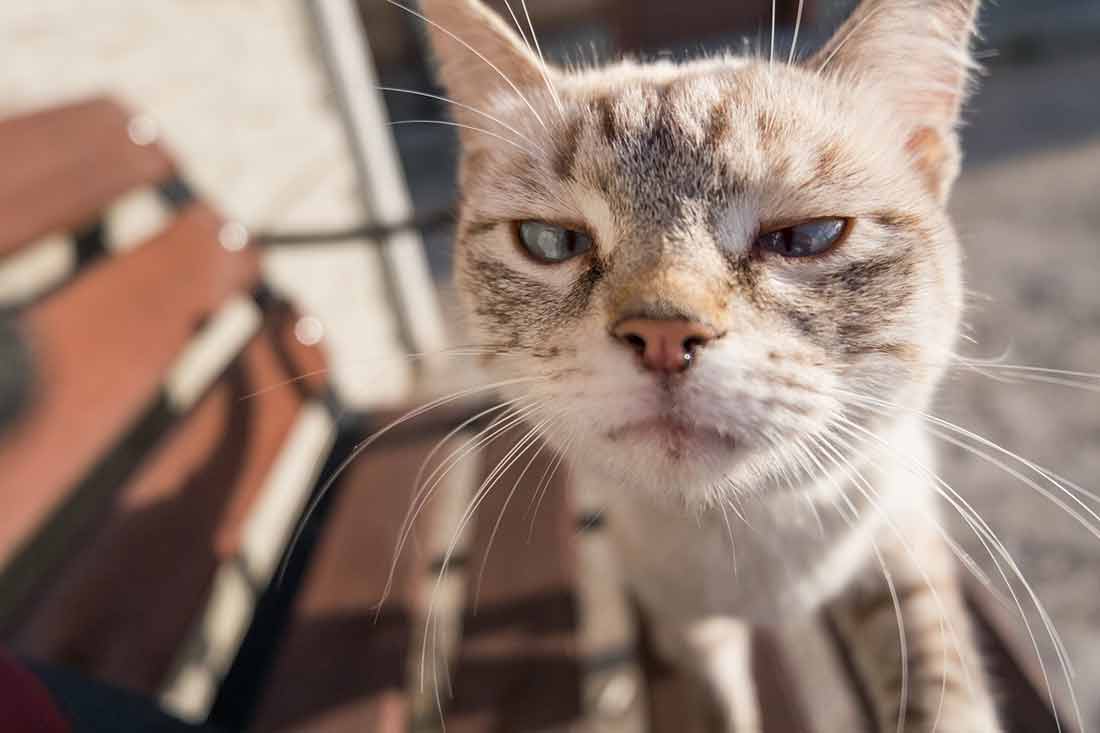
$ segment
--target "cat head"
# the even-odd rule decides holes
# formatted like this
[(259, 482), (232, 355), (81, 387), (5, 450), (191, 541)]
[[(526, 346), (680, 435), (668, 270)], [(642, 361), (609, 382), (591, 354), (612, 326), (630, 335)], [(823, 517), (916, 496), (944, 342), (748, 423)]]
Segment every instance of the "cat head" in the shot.
[[(475, 337), (506, 393), (555, 447), (620, 484), (683, 498), (698, 505), (803, 465), (806, 446), (850, 420), (864, 426), (876, 418), (851, 406), (862, 395), (918, 409), (929, 398), (953, 347), (962, 302), (958, 245), (944, 208), (959, 167), (958, 120), (972, 66), (968, 50), (977, 0), (866, 0), (823, 48), (809, 59), (721, 57), (682, 63), (625, 61), (601, 68), (554, 69), (500, 18), (475, 0), (422, 0), (430, 34), (461, 135), (461, 206), (455, 257), (458, 288)], [(521, 14), (517, 26), (532, 35)]]

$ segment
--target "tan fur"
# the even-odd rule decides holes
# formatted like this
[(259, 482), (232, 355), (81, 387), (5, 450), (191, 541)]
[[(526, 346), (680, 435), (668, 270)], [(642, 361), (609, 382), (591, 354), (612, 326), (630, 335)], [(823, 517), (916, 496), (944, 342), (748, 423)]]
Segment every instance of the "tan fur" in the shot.
[[(424, 0), (443, 80), (458, 104), (458, 120), (483, 129), (463, 131), (462, 205), (456, 256), (457, 283), (473, 329), (499, 376), (539, 378), (505, 391), (552, 419), (545, 435), (580, 470), (607, 485), (610, 525), (635, 591), (656, 623), (664, 651), (700, 672), (728, 712), (729, 680), (722, 675), (739, 635), (718, 633), (732, 617), (767, 622), (832, 603), (851, 634), (876, 640), (859, 662), (877, 690), (883, 730), (894, 730), (900, 697), (897, 646), (893, 617), (882, 612), (886, 573), (896, 578), (910, 646), (920, 653), (905, 731), (996, 732), (997, 726), (938, 525), (934, 487), (912, 461), (933, 462), (924, 433), (911, 413), (927, 405), (954, 342), (961, 303), (959, 247), (943, 206), (960, 165), (956, 125), (967, 87), (976, 0), (866, 0), (820, 53), (800, 64), (728, 56), (683, 64), (622, 62), (609, 67), (568, 72), (544, 67), (510, 30), (475, 0)], [(614, 325), (627, 317), (699, 321), (715, 335), (683, 374), (654, 376), (614, 335)], [(759, 232), (826, 216), (851, 220), (841, 245), (815, 258), (789, 259), (753, 247)], [(592, 252), (552, 266), (525, 256), (516, 236), (517, 222), (530, 219), (582, 230), (595, 242)], [(737, 537), (741, 576), (729, 581), (725, 512), (734, 507), (759, 529)], [(852, 394), (889, 401), (887, 414), (860, 409)], [(656, 419), (681, 427), (661, 432), (637, 428)], [(823, 517), (818, 532), (807, 521), (807, 506)], [(949, 691), (939, 720), (934, 716), (941, 686)]]

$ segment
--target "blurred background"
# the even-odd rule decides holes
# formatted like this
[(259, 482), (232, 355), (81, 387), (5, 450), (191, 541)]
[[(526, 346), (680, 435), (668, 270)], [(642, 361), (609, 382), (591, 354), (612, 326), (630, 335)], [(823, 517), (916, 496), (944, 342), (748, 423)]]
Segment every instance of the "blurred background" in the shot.
[[(135, 146), (164, 146), (187, 182), (189, 195), (210, 202), (223, 218), (212, 236), (224, 252), (253, 251), (264, 293), (255, 300), (266, 324), (270, 299), (289, 304), (292, 341), (320, 352), (331, 424), (314, 439), (314, 458), (261, 553), (280, 554), (347, 415), (373, 415), (474, 380), (460, 359), (432, 358), (442, 347), (463, 343), (449, 289), (456, 141), (452, 128), (430, 124), (387, 125), (386, 121), (448, 119), (443, 104), (422, 95), (377, 91), (384, 87), (436, 94), (420, 21), (384, 0), (334, 3), (281, 0), (161, 0), (155, 2), (50, 0), (0, 5), (0, 118), (21, 120), (0, 146), (11, 166), (0, 166), (0, 229), (17, 230), (28, 213), (16, 188), (62, 173), (18, 158), (48, 124), (32, 116), (45, 109), (108, 94), (127, 108), (125, 132)], [(1100, 371), (1100, 5), (1094, 0), (1003, 0), (983, 9), (978, 57), (986, 70), (965, 117), (966, 165), (951, 205), (965, 246), (971, 303), (964, 355), (1087, 373)], [(98, 338), (95, 319), (52, 332), (49, 299), (84, 286), (82, 245), (90, 241), (86, 222), (61, 219), (31, 240), (0, 245), (0, 474), (0, 551), (0, 632), (4, 641), (149, 695), (186, 718), (202, 719), (218, 699), (216, 689), (238, 649), (231, 642), (221, 667), (188, 677), (189, 654), (173, 647), (156, 673), (134, 675), (124, 660), (104, 661), (73, 640), (100, 631), (77, 607), (101, 576), (86, 567), (60, 596), (47, 588), (67, 573), (91, 528), (60, 541), (39, 539), (47, 525), (70, 523), (93, 504), (71, 505), (70, 489), (104, 477), (104, 458), (118, 446), (81, 448), (81, 431), (95, 431), (100, 412), (80, 394), (112, 394), (106, 384), (125, 383), (142, 358), (141, 329), (130, 332), (138, 345), (100, 381), (56, 398), (46, 427), (35, 405), (67, 371), (53, 365), (43, 342), (89, 360), (72, 368), (83, 374), (111, 346)], [(951, 445), (944, 445), (944, 473), (996, 530), (1052, 614), (1075, 666), (1086, 724), (1100, 730), (1100, 588), (1096, 581), (1100, 542), (1064, 511), (1010, 474)], [(771, 3), (754, 0), (529, 0), (530, 15), (544, 51), (560, 63), (612, 58), (622, 53), (682, 58), (723, 48), (756, 49), (768, 44)], [(1007, 382), (961, 371), (952, 374), (936, 412), (1094, 491), (1100, 488), (1100, 381), (1081, 377), (1071, 386), (1030, 381)], [(143, 186), (111, 200), (97, 266), (133, 251), (165, 226), (180, 191), (158, 181), (159, 193)], [(806, 0), (797, 49), (809, 54), (855, 5), (847, 0)], [(58, 481), (58, 503), (21, 510), (35, 492), (43, 456), (87, 455)], [(204, 528), (236, 537), (253, 505), (243, 500), (211, 503)], [(170, 282), (176, 264), (166, 259), (102, 289), (117, 295), (151, 280)], [(790, 43), (798, 2), (778, 2), (779, 49)], [(149, 413), (136, 409), (117, 421), (129, 452)], [(105, 168), (66, 177), (66, 196), (77, 202)], [(110, 595), (157, 592), (123, 576), (111, 579)], [(202, 595), (233, 552), (206, 558)], [(177, 487), (187, 462), (162, 468), (155, 485)], [(48, 602), (65, 608), (64, 622), (28, 621)], [(286, 382), (269, 370), (234, 399)], [(956, 535), (982, 564), (982, 545), (957, 521)], [(260, 729), (310, 728), (305, 714)], [(136, 499), (95, 515), (109, 518), (144, 506)], [(180, 628), (193, 629), (204, 603), (194, 600)], [(178, 629), (173, 644), (182, 649), (197, 638)], [(287, 380), (307, 372), (308, 359), (288, 368)], [(65, 135), (76, 147), (84, 126), (76, 122)], [(203, 276), (202, 287), (219, 288), (221, 275)], [(130, 553), (146, 546), (123, 530)], [(82, 306), (88, 316), (99, 303), (91, 292)], [(274, 574), (268, 561), (261, 585)]]

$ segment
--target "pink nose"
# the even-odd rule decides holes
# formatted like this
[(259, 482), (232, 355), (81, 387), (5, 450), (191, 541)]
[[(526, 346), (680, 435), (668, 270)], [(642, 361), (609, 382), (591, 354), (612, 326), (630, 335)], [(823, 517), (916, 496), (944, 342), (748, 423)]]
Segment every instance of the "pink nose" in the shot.
[(701, 324), (687, 320), (662, 320), (638, 318), (632, 318), (619, 322), (612, 331), (615, 337), (638, 353), (644, 366), (651, 371), (663, 373), (675, 373), (684, 371), (692, 364), (696, 351), (718, 336), (713, 330)]

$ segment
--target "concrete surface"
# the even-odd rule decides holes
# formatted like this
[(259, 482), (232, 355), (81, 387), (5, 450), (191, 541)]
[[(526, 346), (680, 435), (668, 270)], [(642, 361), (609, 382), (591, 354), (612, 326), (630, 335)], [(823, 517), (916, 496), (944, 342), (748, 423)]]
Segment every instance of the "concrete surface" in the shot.
[[(994, 68), (972, 105), (966, 143), (970, 158), (955, 194), (952, 207), (966, 248), (969, 287), (973, 292), (969, 320), (976, 344), (960, 344), (962, 354), (986, 357), (1006, 355), (1005, 362), (1100, 373), (1100, 96), (1100, 56), (1082, 56), (1032, 65)], [(1090, 732), (1100, 725), (1100, 582), (1100, 542), (1064, 512), (1013, 477), (949, 445), (942, 451), (944, 474), (973, 504), (1002, 538), (1049, 611), (1063, 637), (1078, 676), (1074, 684)], [(936, 412), (1090, 489), (1100, 492), (1100, 379), (1091, 380), (1093, 391), (1037, 383), (1004, 384), (977, 374), (957, 372), (939, 400)], [(976, 559), (986, 554), (959, 522), (954, 536), (965, 540)], [(1054, 654), (1044, 650), (1045, 661), (1056, 684), (1060, 675)], [(1097, 503), (1084, 498), (1085, 505), (1096, 511)]]

